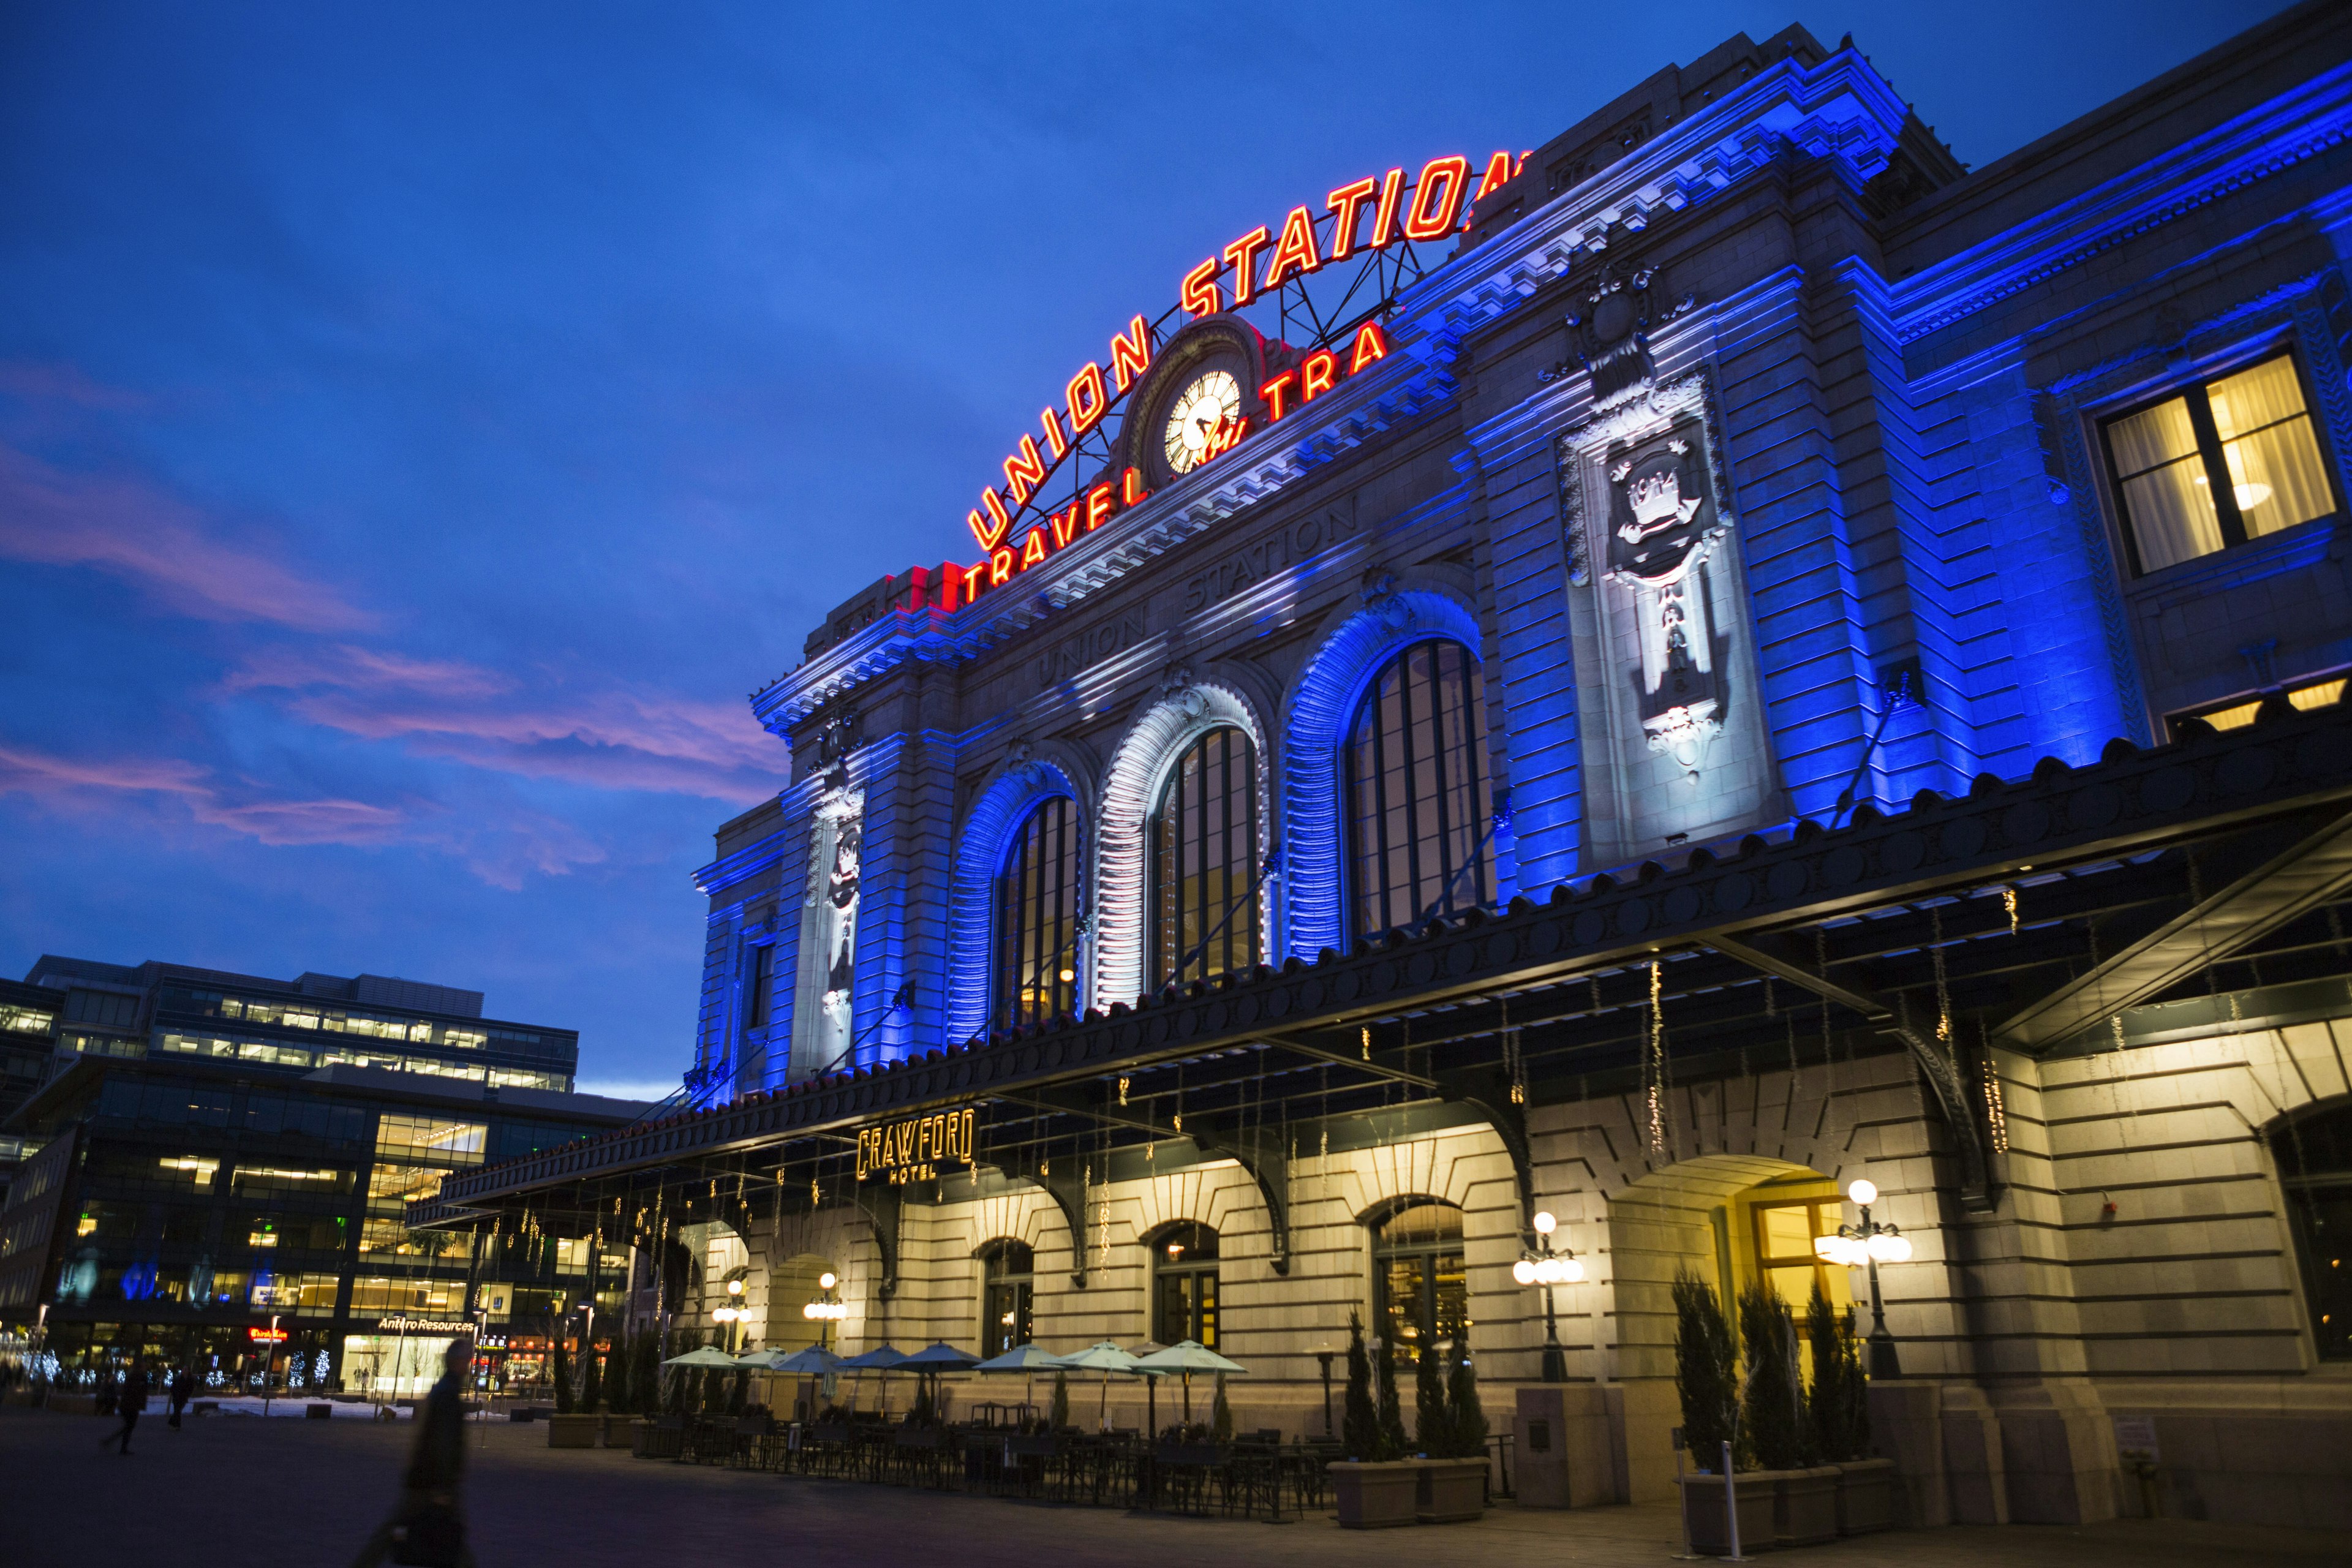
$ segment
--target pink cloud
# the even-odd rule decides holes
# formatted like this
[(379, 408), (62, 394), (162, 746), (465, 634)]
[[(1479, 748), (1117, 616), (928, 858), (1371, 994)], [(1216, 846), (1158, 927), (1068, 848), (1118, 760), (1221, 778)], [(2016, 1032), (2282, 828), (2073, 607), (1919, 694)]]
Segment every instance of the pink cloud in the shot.
[(638, 691), (612, 689), (574, 698), (501, 702), (518, 685), (513, 679), (463, 663), (414, 659), (346, 646), (258, 654), (225, 679), (228, 691), (284, 690), (288, 710), (311, 722), (365, 739), (399, 742), (415, 752), (526, 777), (560, 780), (598, 789), (688, 794), (742, 805), (764, 798), (776, 789), (787, 755), (740, 705), (659, 699)]
[(209, 620), (270, 623), (310, 631), (347, 631), (373, 625), (375, 617), (346, 602), (334, 589), (309, 581), (278, 560), (222, 542), (205, 532), (188, 506), (135, 479), (67, 473), (16, 449), (0, 446), (0, 557), (53, 565), (90, 567), (135, 581), (179, 612)]
[(146, 406), (150, 399), (139, 393), (98, 382), (72, 364), (54, 362), (0, 361), (0, 395), (33, 403), (62, 403), (86, 409), (113, 411), (133, 410)]
[(340, 798), (237, 800), (216, 787), (208, 770), (176, 759), (110, 760), (61, 757), (20, 747), (0, 746), (0, 793), (21, 793), (58, 809), (94, 810), (103, 798), (126, 795), (155, 795), (178, 801), (196, 821), (223, 827), (272, 845), (324, 843), (369, 844), (386, 842), (408, 818), (402, 810)]
[(199, 796), (210, 793), (204, 782), (206, 771), (186, 763), (170, 759), (111, 761), (63, 758), (17, 748), (0, 746), (0, 788), (57, 800), (88, 789)]
[(608, 858), (604, 847), (574, 825), (531, 808), (452, 813), (414, 799), (391, 806), (341, 797), (259, 798), (218, 784), (208, 770), (181, 760), (112, 760), (62, 757), (18, 746), (0, 745), (0, 794), (23, 794), (56, 812), (120, 818), (125, 798), (147, 797), (165, 823), (172, 815), (274, 847), (340, 846), (370, 848), (405, 843), (425, 847), (457, 858), (486, 883), (509, 890), (520, 889), (529, 875), (562, 876)]

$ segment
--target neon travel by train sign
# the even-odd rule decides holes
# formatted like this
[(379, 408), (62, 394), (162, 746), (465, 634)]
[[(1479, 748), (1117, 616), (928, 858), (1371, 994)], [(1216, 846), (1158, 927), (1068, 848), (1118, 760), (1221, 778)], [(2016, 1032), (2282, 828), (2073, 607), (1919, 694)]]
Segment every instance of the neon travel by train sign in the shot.
[[(1106, 423), (1149, 372), (1164, 340), (1181, 326), (1282, 296), (1330, 266), (1353, 260), (1368, 268), (1391, 252), (1450, 237), (1467, 226), (1467, 214), (1476, 201), (1514, 176), (1528, 155), (1496, 152), (1476, 174), (1468, 157), (1433, 157), (1412, 178), (1402, 166), (1342, 185), (1327, 194), (1319, 208), (1298, 205), (1276, 226), (1261, 222), (1189, 269), (1179, 281), (1176, 303), (1153, 321), (1139, 312), (1108, 340), (1106, 361), (1089, 361), (1066, 381), (1061, 403), (1040, 411), (1038, 434), (1024, 434), (1001, 464), (1003, 482), (985, 485), (965, 521), (984, 559), (962, 569), (950, 568), (949, 607), (961, 607), (1094, 531), (1149, 497), (1144, 471), (1130, 464), (1111, 468)], [(1381, 320), (1394, 301), (1384, 293), (1360, 315), (1327, 321), (1306, 310), (1308, 345), (1296, 363), (1267, 376), (1255, 390), (1265, 426), (1279, 422), (1386, 356), (1391, 347)], [(1256, 416), (1235, 410), (1199, 432), (1194, 467), (1223, 456), (1257, 433)], [(1058, 475), (1092, 455), (1098, 464), (1091, 482), (1070, 483), (1050, 506), (1045, 498)]]

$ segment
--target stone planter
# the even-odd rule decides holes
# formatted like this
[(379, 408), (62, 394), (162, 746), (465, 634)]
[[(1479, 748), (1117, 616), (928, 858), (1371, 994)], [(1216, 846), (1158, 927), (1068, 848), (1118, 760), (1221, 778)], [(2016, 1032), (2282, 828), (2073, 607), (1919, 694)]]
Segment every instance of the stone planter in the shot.
[(593, 1413), (569, 1413), (547, 1417), (548, 1447), (551, 1448), (589, 1448), (597, 1447), (604, 1418)]
[(1774, 1472), (1773, 1544), (1781, 1547), (1818, 1544), (1837, 1538), (1839, 1471), (1834, 1466)]
[(53, 1412), (70, 1415), (94, 1415), (98, 1413), (98, 1400), (96, 1394), (51, 1393), (47, 1403), (47, 1407)]
[(1895, 1462), (1892, 1458), (1875, 1458), (1842, 1463), (1833, 1467), (1839, 1473), (1836, 1499), (1837, 1532), (1842, 1536), (1859, 1535), (1892, 1527), (1895, 1480)]
[[(1729, 1556), (1731, 1542), (1724, 1500), (1725, 1481), (1721, 1476), (1698, 1472), (1682, 1477), (1682, 1507), (1691, 1551), (1695, 1555), (1715, 1557)], [(1752, 1471), (1736, 1475), (1735, 1497), (1742, 1555), (1768, 1550), (1774, 1544), (1775, 1481), (1781, 1472)]]
[(638, 1417), (629, 1421), (629, 1442), (632, 1457), (645, 1458), (647, 1444), (654, 1424), (649, 1418)]
[(1426, 1459), (1412, 1461), (1416, 1473), (1416, 1519), (1422, 1524), (1438, 1524), (1475, 1521), (1484, 1513), (1488, 1464), (1485, 1458)]
[(1328, 1464), (1339, 1523), (1343, 1528), (1370, 1529), (1414, 1524), (1417, 1519), (1418, 1466), (1405, 1461), (1369, 1463), (1340, 1461)]

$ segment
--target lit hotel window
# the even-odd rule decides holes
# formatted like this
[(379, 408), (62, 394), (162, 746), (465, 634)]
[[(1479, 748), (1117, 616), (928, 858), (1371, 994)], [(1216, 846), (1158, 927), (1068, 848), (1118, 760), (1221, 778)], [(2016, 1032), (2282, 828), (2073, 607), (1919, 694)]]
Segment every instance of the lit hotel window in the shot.
[[(2179, 725), (2184, 719), (2197, 718), (2218, 731), (2236, 730), (2254, 722), (2263, 700), (2263, 695), (2235, 697), (2203, 708), (2173, 713), (2167, 717), (2177, 737)], [(2283, 687), (2284, 695), (2295, 709), (2306, 711), (2338, 704), (2352, 679), (2342, 669), (2326, 674), (2304, 678)]]
[(1074, 1010), (1076, 991), (1079, 866), (1079, 826), (1075, 804), (1066, 796), (1041, 802), (1017, 831), (997, 887), (992, 1026), (1019, 1026)]
[(2281, 353), (2252, 367), (2190, 386), (2155, 404), (2106, 421), (2104, 429), (2111, 474), (2126, 516), (2127, 538), (2138, 573), (2148, 573), (2270, 534), (2336, 510), (2334, 489), (2322, 458), (2297, 364), (2292, 353)]

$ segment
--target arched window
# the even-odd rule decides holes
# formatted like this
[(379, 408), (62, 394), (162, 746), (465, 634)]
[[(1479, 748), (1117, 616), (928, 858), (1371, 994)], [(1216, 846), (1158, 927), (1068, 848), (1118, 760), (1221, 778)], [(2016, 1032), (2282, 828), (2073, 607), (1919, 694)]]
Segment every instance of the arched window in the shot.
[(1218, 1342), (1218, 1233), (1195, 1222), (1179, 1222), (1156, 1232), (1149, 1243), (1152, 1257), (1152, 1338), (1161, 1344), (1171, 1345), (1189, 1339), (1214, 1350)]
[(1076, 938), (1080, 902), (1079, 822), (1075, 803), (1064, 795), (1040, 802), (1016, 831), (997, 886), (991, 1027), (1002, 1027), (1035, 1022), (1076, 1010), (1078, 956)]
[(2352, 1105), (2288, 1123), (2269, 1136), (2281, 1179), (2304, 1278), (2316, 1352), (2324, 1360), (2352, 1361)]
[(1432, 1326), (1439, 1338), (1450, 1338), (1457, 1325), (1467, 1327), (1468, 1305), (1461, 1210), (1448, 1203), (1424, 1202), (1400, 1208), (1371, 1226), (1374, 1265), (1375, 1325), (1401, 1352), (1418, 1350), (1424, 1323)]
[(1031, 1340), (1034, 1253), (1026, 1243), (1001, 1238), (986, 1245), (980, 1253), (982, 1268), (982, 1359), (992, 1358)]
[(1164, 784), (1150, 823), (1152, 877), (1152, 984), (1202, 979), (1255, 965), (1260, 957), (1259, 906), (1253, 895), (1258, 817), (1255, 746), (1238, 726), (1212, 729), (1184, 749)]
[(1482, 672), (1476, 659), (1456, 641), (1431, 639), (1404, 649), (1380, 670), (1355, 717), (1344, 765), (1349, 848), (1347, 892), (1351, 932), (1359, 937), (1420, 921), (1425, 915), (1484, 905), (1494, 894), (1490, 782), (1486, 774)]

